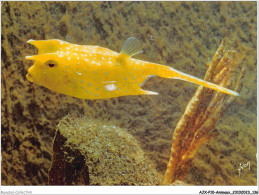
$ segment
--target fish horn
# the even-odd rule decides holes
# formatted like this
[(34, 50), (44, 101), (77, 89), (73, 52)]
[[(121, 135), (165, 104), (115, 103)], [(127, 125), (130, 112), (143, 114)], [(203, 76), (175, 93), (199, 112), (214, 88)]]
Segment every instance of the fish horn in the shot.
[(36, 58), (36, 56), (26, 56), (25, 59), (30, 60), (35, 60)]

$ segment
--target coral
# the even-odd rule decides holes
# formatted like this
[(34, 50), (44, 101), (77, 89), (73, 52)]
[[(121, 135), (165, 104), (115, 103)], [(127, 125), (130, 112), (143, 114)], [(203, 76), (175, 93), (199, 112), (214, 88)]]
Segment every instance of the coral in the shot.
[[(171, 153), (163, 183), (166, 184), (176, 181), (177, 179), (182, 180), (187, 172), (194, 156), (200, 146), (215, 136), (215, 131), (213, 131), (217, 122), (232, 102), (234, 101), (235, 97), (213, 91), (209, 89), (205, 89), (201, 86), (200, 86), (188, 104), (182, 117), (175, 128), (173, 135), (173, 143), (171, 149)], [(235, 82), (235, 78), (238, 66), (236, 51), (225, 49), (225, 41), (222, 42), (212, 60), (206, 73), (204, 80), (209, 80), (219, 85), (227, 88), (231, 88)], [(244, 77), (245, 69), (243, 66), (234, 91), (240, 92), (243, 78)]]
[(49, 184), (54, 185), (70, 185), (74, 184), (95, 185), (158, 185), (161, 181), (161, 176), (155, 169), (151, 162), (144, 153), (140, 147), (136, 139), (125, 129), (114, 126), (111, 122), (97, 120), (85, 117), (73, 116), (68, 115), (61, 120), (58, 126), (55, 138), (53, 152), (53, 161), (51, 169), (49, 173)]

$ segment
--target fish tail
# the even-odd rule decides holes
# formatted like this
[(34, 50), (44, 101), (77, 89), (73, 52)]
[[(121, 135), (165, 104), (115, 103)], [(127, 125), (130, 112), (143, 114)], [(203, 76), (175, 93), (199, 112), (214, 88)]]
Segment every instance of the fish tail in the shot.
[(206, 81), (190, 75), (184, 73), (170, 67), (169, 66), (165, 72), (165, 68), (166, 69), (164, 65), (162, 68), (163, 71), (158, 71), (162, 74), (159, 74), (157, 75), (166, 78), (179, 79), (183, 80), (200, 85), (201, 85), (210, 89), (212, 89), (224, 93), (235, 96), (240, 96), (240, 94), (234, 91), (220, 86)]

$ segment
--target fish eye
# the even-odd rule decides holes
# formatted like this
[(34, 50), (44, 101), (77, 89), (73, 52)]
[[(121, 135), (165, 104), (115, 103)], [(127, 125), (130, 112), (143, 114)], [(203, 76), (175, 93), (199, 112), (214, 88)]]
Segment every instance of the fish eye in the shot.
[(54, 60), (50, 60), (45, 63), (48, 67), (52, 67), (51, 68), (56, 66), (57, 64)]
[(48, 67), (54, 67), (54, 64), (52, 63), (47, 64), (50, 66)]

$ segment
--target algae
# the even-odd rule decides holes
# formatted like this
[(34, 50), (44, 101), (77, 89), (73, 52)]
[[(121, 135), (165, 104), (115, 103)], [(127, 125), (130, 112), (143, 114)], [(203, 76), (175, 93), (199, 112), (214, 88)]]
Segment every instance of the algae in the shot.
[[(68, 115), (61, 120), (57, 128), (60, 133), (57, 133), (55, 140), (60, 139), (59, 136), (63, 136), (66, 140), (63, 144), (57, 145), (53, 153), (61, 153), (60, 148), (69, 148), (70, 152), (64, 156), (66, 159), (62, 161), (63, 166), (56, 166), (60, 164), (60, 158), (54, 160), (50, 173), (51, 173), (51, 180), (57, 180), (58, 174), (62, 173), (64, 173), (67, 168), (64, 164), (71, 163), (71, 161), (82, 161), (75, 167), (80, 167), (85, 164), (87, 172), (84, 177), (88, 179), (87, 185), (158, 185), (161, 181), (161, 177), (152, 164), (152, 163), (144, 153), (140, 147), (138, 141), (133, 136), (129, 134), (129, 130), (115, 126), (111, 122), (105, 121), (100, 121), (97, 119), (93, 119), (86, 117), (75, 116)], [(70, 167), (69, 176), (62, 176), (59, 180), (63, 181), (68, 180), (73, 180), (69, 183), (64, 184), (73, 184), (76, 180), (70, 178), (74, 171)], [(65, 183), (56, 182), (55, 185), (60, 185)], [(75, 153), (74, 151), (79, 151), (80, 155)], [(83, 159), (85, 160), (74, 160), (77, 159)], [(54, 172), (59, 172), (56, 174), (52, 172)], [(79, 178), (77, 176), (73, 178)]]

